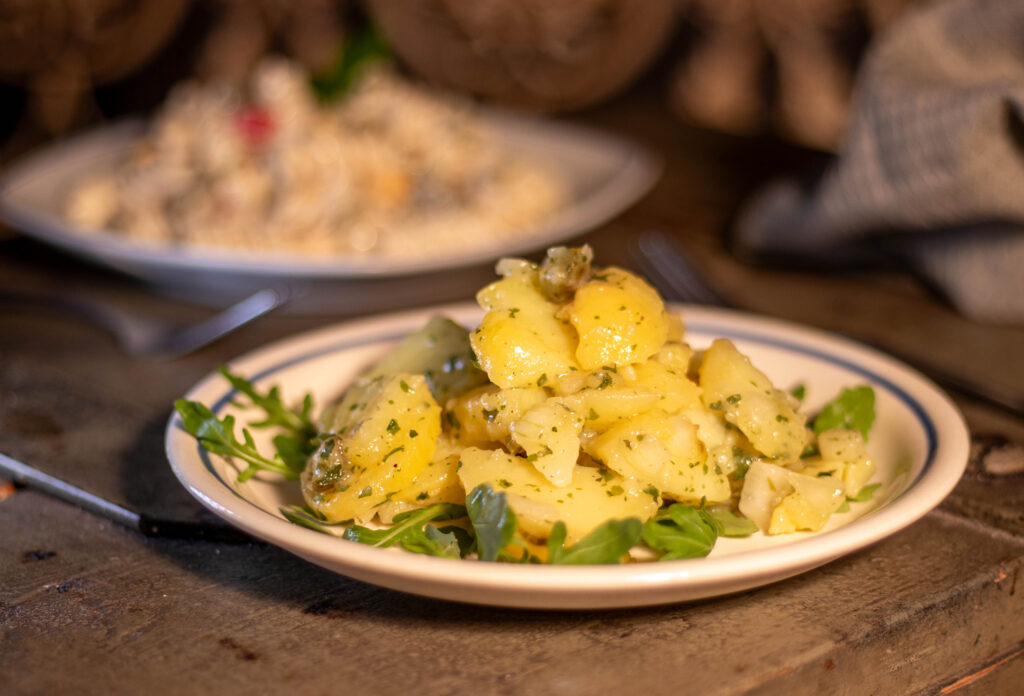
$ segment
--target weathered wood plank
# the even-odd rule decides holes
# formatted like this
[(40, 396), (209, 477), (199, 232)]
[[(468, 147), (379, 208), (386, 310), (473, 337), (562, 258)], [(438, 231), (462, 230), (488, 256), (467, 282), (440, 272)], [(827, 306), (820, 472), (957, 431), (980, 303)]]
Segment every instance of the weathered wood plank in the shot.
[(391, 592), (337, 576), (269, 546), (149, 539), (28, 490), (0, 503), (0, 557), (6, 559), (0, 570), (0, 690), (11, 693), (69, 691), (75, 684), (89, 684), (95, 693), (127, 693), (142, 684), (157, 686), (155, 693), (301, 690), (307, 693), (404, 693), (445, 694), (466, 692), (551, 694), (624, 691), (677, 692), (681, 678), (688, 688), (707, 694), (912, 693), (1003, 653), (1024, 640), (1023, 541), (939, 512), (875, 547), (789, 581), (721, 600), (629, 611), (568, 613), (511, 611), (444, 603)]

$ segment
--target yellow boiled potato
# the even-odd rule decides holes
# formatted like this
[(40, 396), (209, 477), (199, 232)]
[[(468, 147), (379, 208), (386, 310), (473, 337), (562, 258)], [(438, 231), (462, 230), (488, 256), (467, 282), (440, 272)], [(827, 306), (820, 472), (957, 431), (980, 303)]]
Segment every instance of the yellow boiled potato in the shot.
[(502, 451), (468, 448), (462, 452), (459, 476), (465, 489), (469, 491), (482, 483), (489, 483), (495, 491), (506, 493), (508, 502), (516, 515), (520, 531), (536, 540), (546, 539), (556, 521), (564, 521), (567, 531), (567, 543), (572, 544), (609, 519), (635, 518), (645, 521), (657, 511), (660, 500), (642, 487), (637, 481), (625, 478), (603, 469), (580, 466), (575, 467), (570, 484), (564, 487), (554, 486), (527, 461)]
[(564, 487), (571, 483), (580, 451), (580, 435), (585, 419), (557, 399), (550, 399), (530, 410), (511, 425), (511, 442), (524, 452), (528, 461), (555, 486)]
[(583, 370), (593, 370), (605, 366), (618, 366), (645, 360), (658, 351), (667, 340), (672, 325), (659, 294), (640, 278), (622, 269), (609, 267), (594, 276), (577, 290), (565, 313), (578, 333), (580, 343), (576, 349), (576, 359)]
[(394, 516), (399, 513), (440, 503), (464, 504), (466, 495), (457, 474), (459, 459), (457, 452), (441, 457), (435, 457), (416, 477), (408, 487), (388, 500), (377, 508), (378, 516), (382, 524), (390, 524)]
[(681, 374), (688, 374), (690, 367), (691, 361), (695, 353), (691, 346), (678, 340), (673, 340), (670, 338), (658, 352), (653, 355), (651, 359)]
[(686, 408), (701, 405), (701, 388), (687, 377), (685, 373), (652, 359), (632, 366), (626, 371), (628, 383), (655, 391), (659, 396), (658, 408), (669, 413), (677, 413)]
[(819, 531), (845, 499), (843, 485), (832, 477), (810, 476), (762, 461), (755, 461), (750, 466), (744, 478), (744, 484), (739, 503), (740, 512), (755, 522), (762, 532), (769, 534), (791, 533), (795, 531)]
[(699, 371), (702, 400), (708, 408), (722, 412), (726, 420), (738, 427), (757, 450), (778, 463), (794, 462), (799, 458), (809, 441), (810, 436), (805, 424), (805, 416), (797, 412), (788, 402), (784, 394), (776, 390), (767, 376), (751, 364), (750, 360), (738, 350), (730, 340), (717, 339), (705, 350)]
[(572, 327), (555, 317), (560, 306), (548, 301), (542, 294), (537, 284), (536, 272), (525, 270), (510, 275), (486, 287), (477, 294), (478, 304), (487, 311), (478, 328), (471, 333), (470, 340), (480, 366), (487, 374), (491, 382), (502, 388), (540, 386), (578, 367), (575, 360), (576, 340)]
[(698, 503), (703, 499), (710, 503), (725, 501), (731, 497), (731, 487), (725, 472), (708, 462), (706, 450), (697, 436), (697, 427), (685, 417), (654, 410), (615, 425), (600, 435), (586, 442), (586, 452), (609, 468), (620, 474), (654, 486), (666, 497), (675, 500)]
[(855, 497), (876, 471), (876, 465), (868, 456), (862, 434), (858, 430), (838, 429), (830, 429), (820, 433), (817, 439), (822, 467), (837, 469), (848, 497)]
[(599, 432), (603, 431), (615, 424), (656, 408), (662, 399), (662, 395), (652, 389), (641, 386), (618, 386), (600, 390), (586, 390), (559, 398), (559, 401), (571, 409), (581, 417), (587, 429)]
[(433, 460), (441, 430), (441, 409), (434, 400), (423, 375), (401, 374), (376, 380), (365, 391), (365, 401), (354, 405), (350, 422), (343, 432), (331, 438), (319, 454), (312, 458), (303, 475), (303, 487), (309, 504), (332, 521), (350, 520), (363, 523), (373, 518), (376, 506), (392, 498), (401, 499)]
[(512, 423), (522, 417), (526, 412), (545, 401), (547, 394), (543, 388), (531, 387), (500, 389), (493, 385), (486, 385), (449, 401), (447, 409), (451, 414), (449, 420), (453, 436), (459, 444), (466, 446), (494, 444), (505, 445), (510, 437)]

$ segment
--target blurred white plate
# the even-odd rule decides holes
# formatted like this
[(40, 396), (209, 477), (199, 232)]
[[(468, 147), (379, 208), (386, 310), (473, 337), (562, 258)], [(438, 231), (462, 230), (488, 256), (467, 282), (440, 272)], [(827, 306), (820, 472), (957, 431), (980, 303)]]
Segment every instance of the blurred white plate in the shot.
[(442, 257), (392, 259), (367, 256), (306, 256), (153, 244), (76, 228), (61, 217), (65, 200), (74, 183), (91, 172), (112, 168), (143, 132), (144, 124), (137, 121), (120, 122), (56, 143), (15, 163), (0, 181), (0, 216), (10, 225), (38, 239), (159, 286), (214, 304), (239, 298), (257, 289), (296, 279), (312, 282), (362, 280), (371, 282), (414, 274), (425, 274), (492, 262), (501, 256), (532, 251), (588, 231), (618, 214), (649, 190), (659, 175), (660, 165), (653, 156), (635, 144), (618, 137), (565, 123), (487, 109), (480, 114), (495, 136), (523, 156), (554, 172), (567, 183), (570, 194), (568, 204), (539, 228), (510, 240), (490, 241), (483, 234), (481, 243)]
[[(728, 337), (782, 388), (805, 384), (807, 407), (813, 412), (845, 387), (868, 383), (875, 389), (877, 417), (868, 447), (879, 468), (873, 480), (882, 484), (871, 502), (851, 504), (851, 512), (836, 514), (823, 532), (766, 537), (760, 534), (744, 539), (720, 539), (709, 558), (655, 563), (581, 567), (529, 566), (440, 559), (393, 549), (379, 549), (331, 537), (288, 523), (278, 512), (279, 505), (302, 502), (298, 485), (269, 477), (236, 483), (238, 470), (230, 462), (201, 450), (173, 416), (166, 430), (166, 451), (176, 476), (200, 502), (235, 526), (323, 567), (363, 581), (406, 592), (457, 601), (501, 606), (554, 609), (607, 608), (662, 604), (727, 594), (788, 578), (872, 544), (906, 527), (937, 505), (955, 486), (967, 464), (969, 437), (961, 416), (945, 395), (917, 372), (874, 350), (819, 331), (741, 313), (677, 305), (686, 320), (688, 341), (698, 349), (717, 337)], [(230, 367), (263, 387), (278, 384), (287, 400), (298, 400), (309, 391), (320, 406), (328, 402), (367, 364), (407, 332), (421, 326), (429, 317), (442, 312), (467, 326), (476, 325), (482, 313), (475, 306), (453, 305), (333, 326), (271, 345), (235, 360)], [(222, 377), (214, 373), (197, 384), (185, 397), (209, 405), (218, 416), (238, 411), (230, 404), (235, 394)]]

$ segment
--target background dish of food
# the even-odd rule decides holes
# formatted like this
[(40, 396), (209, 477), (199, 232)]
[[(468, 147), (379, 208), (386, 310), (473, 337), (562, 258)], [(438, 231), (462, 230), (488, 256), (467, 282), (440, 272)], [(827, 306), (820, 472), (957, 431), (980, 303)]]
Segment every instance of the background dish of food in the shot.
[[(389, 296), (409, 298), (410, 285), (388, 288), (379, 281), (420, 274), (438, 274), (453, 268), (487, 264), (500, 256), (528, 252), (583, 233), (613, 217), (646, 193), (657, 179), (661, 167), (655, 157), (631, 141), (577, 126), (488, 108), (478, 114), (493, 137), (524, 157), (550, 170), (567, 185), (567, 201), (556, 214), (531, 231), (509, 239), (485, 240), (478, 246), (465, 246), (444, 256), (395, 258), (345, 255), (320, 256), (217, 249), (144, 242), (87, 232), (67, 223), (62, 215), (70, 188), (92, 172), (113, 167), (145, 132), (145, 125), (137, 121), (120, 122), (71, 138), (35, 153), (12, 166), (0, 184), (0, 216), (12, 226), (40, 240), (142, 280), (165, 293), (211, 305), (226, 305), (263, 288), (301, 280), (307, 308), (313, 311), (328, 304), (333, 311), (373, 311), (388, 306)], [(431, 297), (431, 284), (417, 281), (417, 300), (439, 302), (443, 297)]]

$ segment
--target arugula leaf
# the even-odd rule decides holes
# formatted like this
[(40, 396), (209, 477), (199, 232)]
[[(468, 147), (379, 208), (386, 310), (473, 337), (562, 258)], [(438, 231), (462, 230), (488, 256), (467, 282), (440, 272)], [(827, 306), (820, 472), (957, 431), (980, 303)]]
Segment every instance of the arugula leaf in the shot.
[(714, 507), (707, 510), (707, 514), (715, 524), (718, 535), (724, 537), (738, 538), (750, 536), (759, 529), (755, 522), (727, 507)]
[(454, 525), (446, 525), (436, 528), (441, 532), (453, 535), (457, 543), (460, 557), (465, 558), (475, 551), (475, 539), (473, 535), (463, 527)]
[(860, 431), (866, 442), (875, 417), (875, 411), (874, 407), (875, 397), (873, 389), (865, 385), (851, 389), (845, 389), (834, 399), (825, 406), (815, 419), (813, 425), (813, 430), (815, 434), (834, 428), (853, 429)]
[(294, 505), (279, 507), (279, 511), (289, 522), (323, 533), (338, 536), (332, 528), (345, 526), (349, 521), (339, 522), (329, 522), (320, 514), (307, 507), (302, 507)]
[[(358, 525), (349, 526), (342, 536), (348, 540), (379, 547), (388, 547), (398, 543), (408, 549), (423, 553), (429, 553), (447, 545), (434, 546), (424, 531), (424, 527), (428, 522), (453, 520), (466, 516), (466, 509), (459, 505), (444, 503), (402, 513), (394, 517), (393, 525), (384, 529), (373, 529)], [(446, 555), (440, 552), (432, 555)]]
[(660, 560), (671, 560), (704, 557), (710, 553), (718, 537), (718, 532), (716, 523), (705, 510), (681, 504), (674, 504), (666, 508), (662, 509), (655, 517), (645, 523), (642, 530), (642, 539), (651, 549), (661, 554)]
[(227, 379), (234, 389), (248, 398), (249, 403), (240, 406), (258, 408), (264, 412), (264, 419), (248, 423), (251, 428), (279, 428), (285, 432), (276, 435), (272, 441), (279, 460), (290, 469), (299, 472), (303, 470), (309, 457), (317, 448), (319, 441), (318, 429), (312, 418), (313, 406), (312, 394), (307, 393), (303, 399), (301, 409), (295, 410), (285, 405), (276, 386), (272, 387), (265, 393), (259, 392), (249, 380), (230, 372), (226, 366), (221, 366), (218, 371)]
[(325, 70), (311, 78), (310, 83), (314, 93), (321, 102), (331, 102), (351, 90), (369, 64), (390, 58), (390, 49), (382, 34), (371, 26), (362, 32), (354, 35), (342, 43), (341, 48), (334, 62)]
[(173, 405), (182, 418), (185, 430), (194, 437), (203, 448), (214, 454), (237, 458), (247, 463), (248, 467), (239, 474), (238, 481), (246, 481), (261, 470), (277, 473), (290, 480), (299, 479), (300, 470), (292, 467), (278, 456), (273, 459), (269, 459), (259, 453), (248, 429), (242, 428), (242, 441), (238, 440), (234, 435), (235, 421), (233, 415), (227, 415), (220, 421), (207, 406), (197, 402), (180, 399)]
[(278, 386), (273, 386), (264, 394), (259, 392), (249, 380), (230, 372), (227, 366), (221, 365), (219, 371), (230, 383), (235, 390), (248, 397), (252, 406), (262, 409), (266, 415), (263, 420), (248, 424), (253, 428), (274, 427), (281, 428), (298, 440), (312, 440), (317, 434), (317, 428), (312, 419), (313, 403), (312, 395), (308, 393), (304, 397), (301, 410), (297, 411), (286, 406), (281, 399)]
[(503, 548), (511, 542), (515, 532), (517, 524), (514, 512), (508, 505), (505, 493), (495, 492), (487, 482), (476, 486), (466, 497), (466, 508), (476, 536), (478, 557), (484, 561), (495, 561)]
[(450, 531), (443, 531), (431, 524), (427, 524), (421, 529), (413, 530), (403, 536), (400, 543), (404, 549), (411, 552), (447, 558), (458, 559), (462, 557), (459, 541), (455, 534)]
[(637, 518), (627, 518), (622, 520), (609, 520), (596, 528), (571, 547), (565, 549), (566, 527), (562, 521), (556, 522), (547, 541), (548, 555), (548, 563), (560, 565), (613, 564), (619, 563), (624, 555), (640, 541), (643, 525)]
[(311, 454), (316, 450), (320, 439), (301, 441), (288, 435), (280, 434), (275, 436), (272, 441), (277, 455), (286, 466), (295, 471), (300, 472), (304, 469)]

